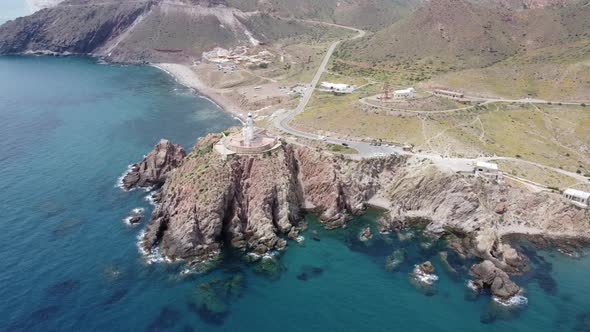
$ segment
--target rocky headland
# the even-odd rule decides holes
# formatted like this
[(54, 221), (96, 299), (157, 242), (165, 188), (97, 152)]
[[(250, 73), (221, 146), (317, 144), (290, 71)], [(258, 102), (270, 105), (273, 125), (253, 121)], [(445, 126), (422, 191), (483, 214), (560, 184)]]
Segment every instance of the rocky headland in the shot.
[[(149, 184), (163, 183), (159, 197), (160, 201), (153, 214), (140, 244), (145, 253), (157, 251), (168, 259), (200, 262), (218, 256), (223, 248), (233, 248), (256, 257), (287, 248), (287, 239), (296, 239), (306, 226), (303, 216), (307, 210), (317, 215), (321, 224), (328, 229), (344, 227), (353, 215), (362, 214), (372, 200), (387, 201), (390, 206), (379, 221), (379, 231), (385, 233), (421, 224), (431, 237), (445, 238), (448, 248), (462, 258), (474, 257), (483, 262), (470, 270), (478, 288), (490, 288), (495, 296), (505, 297), (517, 294), (520, 289), (512, 284), (506, 273), (521, 273), (527, 270), (527, 258), (510, 245), (506, 238), (513, 234), (526, 234), (551, 238), (590, 239), (590, 212), (572, 205), (554, 193), (531, 193), (508, 184), (500, 184), (472, 176), (460, 175), (439, 169), (428, 161), (401, 156), (354, 160), (320, 150), (286, 143), (276, 150), (259, 155), (234, 155), (224, 159), (212, 148), (222, 136), (212, 134), (199, 141), (189, 155), (183, 156), (179, 147), (163, 140), (129, 175), (130, 183)], [(364, 242), (370, 240), (369, 231), (363, 230), (360, 236)], [(399, 260), (393, 254), (392, 265)]]
[(177, 144), (173, 144), (166, 140), (162, 139), (149, 154), (145, 156), (141, 162), (130, 166), (128, 171), (123, 177), (121, 181), (122, 186), (126, 191), (136, 187), (143, 188), (148, 188), (154, 186), (163, 184), (167, 173), (179, 166), (187, 154), (182, 147)]

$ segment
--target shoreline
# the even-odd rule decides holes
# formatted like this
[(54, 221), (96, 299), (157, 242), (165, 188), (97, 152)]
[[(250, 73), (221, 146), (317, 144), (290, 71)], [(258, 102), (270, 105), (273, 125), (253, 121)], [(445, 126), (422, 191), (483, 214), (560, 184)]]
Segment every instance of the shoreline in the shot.
[(197, 93), (202, 97), (210, 101), (223, 111), (233, 116), (234, 118), (243, 123), (243, 113), (239, 107), (228, 98), (206, 85), (189, 66), (180, 64), (166, 63), (153, 63), (149, 65), (162, 71), (172, 77), (180, 84), (195, 91)]

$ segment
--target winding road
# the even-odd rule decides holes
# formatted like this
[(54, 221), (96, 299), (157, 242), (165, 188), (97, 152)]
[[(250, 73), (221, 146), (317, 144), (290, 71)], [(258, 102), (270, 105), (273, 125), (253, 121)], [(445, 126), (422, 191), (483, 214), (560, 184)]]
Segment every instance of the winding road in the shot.
[[(339, 145), (345, 144), (359, 152), (349, 156), (354, 159), (381, 157), (388, 155), (407, 155), (430, 160), (437, 166), (457, 172), (471, 172), (477, 161), (491, 161), (502, 160), (522, 162), (544, 168), (573, 178), (580, 182), (587, 182), (586, 178), (582, 175), (537, 163), (509, 157), (454, 158), (450, 157), (443, 157), (437, 154), (417, 153), (405, 151), (399, 146), (384, 145), (376, 146), (372, 143), (328, 137), (322, 137), (318, 135), (293, 128), (289, 124), (291, 120), (304, 111), (312, 96), (336, 48), (344, 41), (362, 38), (366, 35), (365, 31), (355, 28), (330, 23), (306, 20), (299, 20), (308, 23), (338, 27), (358, 33), (350, 38), (333, 42), (328, 49), (312, 81), (306, 88), (296, 108), (292, 110), (280, 110), (275, 113), (273, 123), (279, 130), (298, 137)], [(528, 98), (515, 100), (503, 99), (491, 99), (471, 97), (472, 100), (487, 104), (498, 102), (508, 102), (538, 104), (549, 104), (549, 101)], [(580, 105), (580, 103), (564, 102), (552, 102), (567, 105)]]

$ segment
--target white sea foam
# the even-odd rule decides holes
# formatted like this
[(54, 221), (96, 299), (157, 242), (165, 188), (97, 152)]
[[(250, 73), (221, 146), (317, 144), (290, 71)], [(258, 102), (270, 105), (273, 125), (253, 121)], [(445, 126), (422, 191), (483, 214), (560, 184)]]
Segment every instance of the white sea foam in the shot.
[(123, 184), (123, 180), (127, 174), (129, 174), (133, 168), (134, 165), (132, 164), (130, 165), (128, 165), (126, 171), (119, 177), (118, 178), (115, 186), (126, 192), (133, 191), (134, 189), (135, 188), (129, 189), (129, 190), (125, 188)]
[(525, 296), (521, 295), (515, 295), (506, 300), (497, 297), (493, 297), (493, 300), (500, 305), (513, 307), (514, 306), (524, 306), (528, 304), (528, 300)]
[(139, 216), (143, 217), (143, 216), (145, 209), (141, 207), (131, 210), (131, 213), (125, 218), (123, 220), (124, 223), (129, 226), (137, 226), (137, 224), (133, 224), (131, 223), (131, 219), (137, 216)]
[(413, 276), (419, 281), (425, 284), (431, 285), (435, 283), (439, 278), (437, 275), (433, 274), (424, 273), (418, 265), (415, 265), (415, 268), (413, 272)]
[(137, 245), (140, 252), (144, 258), (147, 264), (162, 263), (172, 263), (173, 261), (169, 258), (161, 255), (158, 247), (154, 248), (150, 251), (145, 250), (141, 245), (145, 236), (145, 230), (142, 230), (139, 234), (137, 238), (138, 240)]
[(250, 251), (247, 255), (252, 261), (256, 261), (260, 259), (261, 257), (261, 256), (255, 253), (251, 252)]
[(266, 253), (265, 252), (262, 256), (262, 259), (265, 260), (269, 260), (276, 259), (274, 258), (278, 256), (281, 254), (277, 251), (271, 251)]
[(465, 284), (466, 286), (466, 287), (475, 292), (478, 292), (479, 290), (479, 289), (472, 280), (467, 280)]
[(144, 200), (148, 202), (151, 206), (155, 207), (159, 206), (158, 205), (155, 200), (154, 196), (155, 192), (150, 192), (149, 194), (144, 197)]

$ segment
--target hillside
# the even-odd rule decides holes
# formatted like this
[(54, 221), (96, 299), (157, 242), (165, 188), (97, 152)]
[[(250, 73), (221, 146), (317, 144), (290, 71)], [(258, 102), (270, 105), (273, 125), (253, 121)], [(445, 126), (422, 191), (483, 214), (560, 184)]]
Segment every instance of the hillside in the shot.
[(108, 57), (111, 61), (140, 63), (145, 62), (167, 62), (190, 63), (195, 59), (200, 58), (201, 53), (218, 46), (227, 48), (239, 45), (255, 45), (261, 42), (272, 43), (287, 39), (315, 39), (330, 35), (329, 28), (316, 25), (305, 24), (295, 20), (284, 19), (256, 11), (249, 12), (226, 6), (224, 1), (212, 0), (151, 0), (127, 2), (98, 2), (87, 0), (69, 0), (48, 9), (39, 11), (30, 16), (8, 22), (0, 27), (0, 54), (35, 52), (52, 53), (92, 54)]
[(584, 3), (572, 4), (568, 6), (551, 6), (547, 8), (516, 11), (502, 6), (490, 6), (490, 3), (474, 3), (463, 0), (433, 0), (419, 9), (411, 16), (362, 40), (347, 43), (338, 54), (341, 59), (349, 63), (378, 65), (385, 68), (404, 64), (411, 65), (419, 64), (442, 71), (452, 71), (465, 68), (478, 68), (485, 67), (512, 57), (542, 48), (570, 43), (580, 40), (590, 38), (590, 22), (582, 17), (590, 17), (590, 7)]
[(289, 0), (225, 0), (229, 5), (245, 11), (251, 11), (258, 10), (272, 13), (279, 16), (319, 20), (329, 22), (345, 25), (372, 31), (376, 31), (384, 28), (409, 15), (421, 4), (425, 2), (424, 0), (299, 0), (295, 1)]

